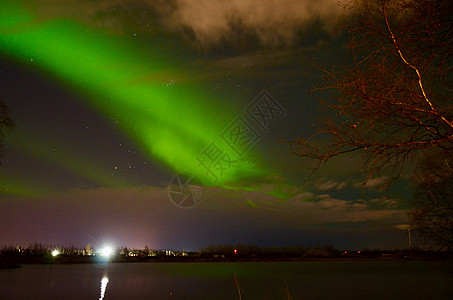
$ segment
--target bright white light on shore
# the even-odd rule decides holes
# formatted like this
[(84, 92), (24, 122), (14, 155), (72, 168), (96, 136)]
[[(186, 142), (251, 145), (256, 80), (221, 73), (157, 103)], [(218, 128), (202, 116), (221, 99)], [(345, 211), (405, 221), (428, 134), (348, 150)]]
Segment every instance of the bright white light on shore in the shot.
[(59, 255), (61, 253), (59, 251), (55, 249), (56, 250), (53, 250), (51, 254), (52, 254), (53, 257), (55, 257)]
[(110, 247), (108, 246), (104, 248), (101, 251), (101, 256), (111, 257), (110, 256), (112, 255), (113, 251), (114, 250)]

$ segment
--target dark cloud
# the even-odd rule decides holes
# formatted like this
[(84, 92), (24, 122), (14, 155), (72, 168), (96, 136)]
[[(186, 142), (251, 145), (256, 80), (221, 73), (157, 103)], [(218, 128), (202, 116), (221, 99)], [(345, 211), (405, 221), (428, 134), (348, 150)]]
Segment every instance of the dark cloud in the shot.
[(317, 24), (315, 28), (322, 30), (331, 29), (337, 18), (341, 15), (343, 11), (336, 0), (301, 0), (297, 1), (287, 0), (234, 0), (230, 1), (214, 0), (175, 0), (171, 1), (155, 0), (136, 1), (132, 0), (65, 1), (49, 0), (42, 1), (31, 1), (42, 17), (49, 18), (66, 16), (81, 19), (86, 22), (116, 30), (122, 31), (126, 28), (143, 31), (156, 32), (156, 25), (166, 30), (178, 32), (202, 47), (210, 47), (225, 43), (229, 44), (244, 40), (250, 43), (250, 38), (255, 39), (257, 43), (266, 46), (273, 46), (290, 45), (300, 39), (300, 34), (313, 29), (310, 25)]
[(167, 25), (172, 29), (190, 29), (197, 40), (204, 46), (213, 45), (237, 39), (237, 34), (249, 33), (256, 37), (259, 42), (264, 45), (285, 45), (292, 44), (307, 24), (314, 21), (321, 21), (321, 26), (329, 27), (340, 14), (341, 10), (338, 6), (338, 0), (320, 0), (316, 1), (306, 0), (302, 1), (282, 0), (235, 0), (231, 1), (213, 0), (176, 0), (174, 9), (170, 13)]

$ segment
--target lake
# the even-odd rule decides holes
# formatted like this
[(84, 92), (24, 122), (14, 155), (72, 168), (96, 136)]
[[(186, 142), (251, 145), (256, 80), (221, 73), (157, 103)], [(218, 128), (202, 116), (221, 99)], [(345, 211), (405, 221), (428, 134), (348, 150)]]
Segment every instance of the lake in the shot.
[(25, 265), (21, 268), (8, 270), (0, 270), (0, 299), (239, 299), (235, 282), (236, 278), (243, 299), (406, 299), (453, 299), (452, 263), (441, 262), (399, 261), (303, 261), (301, 262), (239, 262), (205, 263), (201, 262), (187, 263), (129, 263), (102, 265), (97, 264), (51, 265)]

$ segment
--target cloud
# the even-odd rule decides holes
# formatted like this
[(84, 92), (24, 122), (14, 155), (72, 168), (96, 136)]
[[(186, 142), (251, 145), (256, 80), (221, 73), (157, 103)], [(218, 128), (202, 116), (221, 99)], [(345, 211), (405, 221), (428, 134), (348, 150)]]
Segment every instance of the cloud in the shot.
[(301, 1), (285, 0), (233, 0), (229, 1), (215, 0), (176, 0), (174, 9), (170, 12), (167, 26), (172, 29), (185, 30), (190, 29), (197, 40), (204, 46), (214, 45), (227, 41), (236, 39), (239, 34), (245, 35), (250, 34), (256, 37), (261, 44), (268, 45), (292, 44), (296, 39), (299, 33), (307, 23), (320, 19), (327, 28), (340, 15), (341, 11), (336, 0), (320, 0), (316, 1), (306, 0)]
[(310, 192), (303, 192), (305, 193), (301, 193), (296, 195), (291, 199), (296, 200), (308, 200), (314, 197), (314, 194)]
[(304, 224), (317, 224), (340, 223), (371, 222), (382, 220), (397, 220), (404, 222), (407, 218), (406, 211), (398, 209), (387, 208), (379, 209), (374, 209), (367, 205), (358, 201), (338, 199), (332, 197), (328, 194), (323, 194), (316, 196), (317, 201), (301, 201), (293, 198), (287, 203), (286, 209), (294, 214), (292, 222), (295, 222), (301, 225)]
[[(287, 228), (293, 228), (309, 226), (315, 224), (338, 223), (365, 222), (383, 220), (390, 220), (394, 219), (403, 222), (407, 219), (406, 211), (392, 207), (383, 207), (376, 209), (366, 203), (358, 201), (352, 200), (337, 199), (328, 194), (315, 195), (310, 192), (302, 192), (288, 199), (284, 200), (277, 198), (259, 191), (248, 192), (244, 191), (240, 191), (224, 190), (220, 188), (208, 188), (205, 199), (201, 206), (207, 208), (211, 211), (220, 211), (224, 214), (228, 214), (241, 215), (253, 222), (257, 220), (266, 220), (260, 225), (265, 227), (270, 226), (281, 226)], [(254, 204), (250, 207), (250, 202)]]
[(250, 37), (263, 45), (290, 45), (298, 39), (300, 33), (307, 30), (307, 24), (319, 21), (321, 29), (330, 28), (343, 11), (338, 5), (338, 0), (232, 0), (228, 1), (220, 0), (176, 0), (172, 1), (154, 0), (135, 1), (131, 0), (66, 1), (48, 0), (39, 1), (31, 0), (31, 5), (38, 10), (41, 16), (47, 18), (66, 16), (78, 18), (86, 22), (121, 31), (126, 27), (132, 27), (136, 30), (154, 31), (156, 26), (180, 33), (205, 48), (223, 43), (231, 43), (240, 40), (250, 42)]
[(362, 188), (366, 188), (368, 189), (380, 187), (384, 187), (384, 186), (389, 179), (387, 178), (389, 177), (382, 176), (384, 177), (371, 178), (365, 181), (365, 182), (356, 183), (352, 186), (357, 189)]
[(365, 204), (355, 201), (340, 200), (332, 197), (328, 194), (322, 194), (315, 197), (320, 200), (317, 203), (318, 208), (327, 209), (335, 211), (344, 211), (351, 210), (355, 211), (368, 209), (369, 207)]
[[(283, 50), (269, 52), (259, 51), (247, 53), (242, 53), (232, 56), (200, 60), (192, 62), (190, 66), (191, 71), (199, 74), (197, 76), (204, 80), (209, 79), (216, 79), (225, 77), (225, 74), (229, 74), (229, 76), (240, 76), (243, 78), (268, 78), (273, 76), (277, 77), (282, 75), (282, 71), (286, 75), (288, 80), (292, 78), (300, 80), (301, 74), (295, 63), (300, 59), (300, 51), (296, 49), (287, 50)], [(290, 78), (288, 75), (292, 75)]]
[(406, 224), (402, 224), (394, 226), (396, 229), (404, 230), (408, 230), (410, 227), (410, 225)]
[(326, 191), (334, 189), (339, 190), (344, 189), (347, 185), (347, 183), (345, 182), (339, 182), (331, 179), (329, 180), (323, 178), (319, 180), (314, 184), (314, 188), (320, 191)]
[(347, 209), (349, 205), (348, 206), (348, 202), (344, 200), (341, 200), (329, 198), (328, 199), (324, 199), (318, 202), (317, 204), (319, 208), (328, 209), (332, 210), (343, 211)]
[(375, 198), (377, 199), (373, 199), (369, 200), (369, 203), (376, 205), (380, 207), (390, 208), (394, 208), (398, 207), (398, 201), (394, 199), (384, 198)]

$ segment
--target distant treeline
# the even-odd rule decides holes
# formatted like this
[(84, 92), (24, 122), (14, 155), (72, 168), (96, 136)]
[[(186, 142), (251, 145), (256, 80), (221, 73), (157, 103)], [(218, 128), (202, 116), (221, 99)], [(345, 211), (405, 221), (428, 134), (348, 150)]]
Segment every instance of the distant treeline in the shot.
[(199, 254), (202, 256), (207, 256), (218, 255), (226, 257), (232, 257), (236, 256), (241, 257), (300, 257), (302, 256), (311, 250), (319, 250), (318, 252), (327, 253), (332, 256), (337, 255), (342, 252), (330, 245), (318, 246), (287, 246), (279, 247), (273, 246), (261, 247), (253, 245), (241, 244), (234, 245), (228, 244), (222, 245), (210, 245), (199, 250)]
[(41, 243), (36, 242), (26, 247), (10, 245), (4, 245), (0, 247), (0, 256), (42, 256), (49, 255), (53, 249), (58, 249), (65, 253), (74, 253), (80, 251), (74, 246), (69, 247), (58, 245), (49, 245)]
[[(242, 244), (230, 245), (232, 244), (225, 244), (221, 245), (210, 245), (203, 248), (196, 252), (173, 250), (157, 250), (149, 249), (147, 246), (143, 249), (129, 249), (126, 247), (120, 247), (112, 249), (111, 258), (142, 258), (152, 259), (162, 257), (178, 257), (199, 259), (233, 259), (252, 258), (250, 259), (299, 258), (356, 257), (368, 258), (379, 257), (407, 257), (405, 256), (432, 254), (439, 255), (431, 251), (416, 249), (387, 249), (369, 248), (340, 250), (335, 248), (331, 245), (315, 246), (282, 246), (284, 247), (270, 246), (262, 247), (254, 245)], [(81, 249), (77, 248), (73, 246), (69, 247), (58, 245), (48, 245), (36, 242), (25, 247), (10, 245), (0, 246), (0, 257), (49, 257), (54, 256), (63, 257), (86, 256), (93, 256), (101, 254), (100, 249), (94, 249), (89, 245)], [(57, 250), (57, 254), (53, 253)]]
[(436, 251), (425, 249), (389, 249), (369, 248), (340, 250), (335, 248), (331, 245), (317, 246), (309, 246), (261, 247), (253, 245), (240, 244), (234, 245), (227, 244), (223, 245), (212, 245), (202, 248), (197, 254), (201, 258), (228, 259), (259, 259), (301, 259), (324, 258), (331, 258), (370, 259), (399, 259), (414, 258), (427, 259), (452, 258), (452, 252), (444, 251)]
[(386, 250), (374, 249), (350, 250), (339, 250), (330, 245), (322, 246), (309, 246), (261, 247), (253, 245), (240, 244), (234, 245), (211, 245), (194, 252), (173, 250), (154, 250), (147, 247), (143, 249), (129, 249), (125, 247), (118, 247), (107, 252), (106, 249), (94, 249), (89, 245), (80, 250), (75, 247), (67, 247), (55, 245), (47, 245), (40, 243), (34, 243), (25, 248), (11, 245), (0, 247), (0, 269), (16, 268), (24, 264), (58, 264), (91, 263), (103, 263), (110, 262), (114, 263), (143, 262), (219, 262), (270, 261), (290, 261), (343, 259), (362, 260), (404, 260), (408, 259), (417, 260), (453, 260), (453, 252), (438, 252), (415, 249)]

